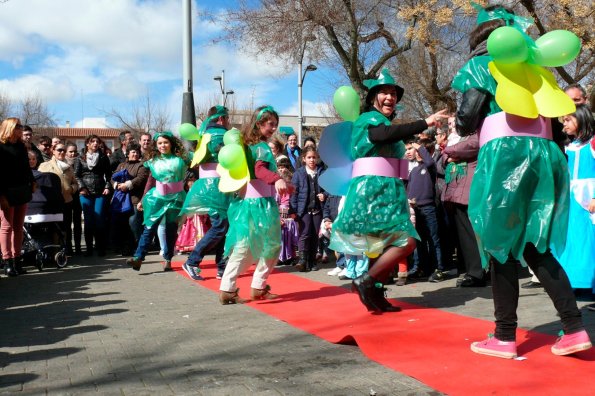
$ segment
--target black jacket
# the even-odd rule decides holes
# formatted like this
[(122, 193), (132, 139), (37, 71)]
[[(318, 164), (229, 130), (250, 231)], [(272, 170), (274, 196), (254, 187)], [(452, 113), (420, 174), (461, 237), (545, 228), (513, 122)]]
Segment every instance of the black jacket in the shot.
[[(34, 178), (29, 165), (27, 152), (25, 146), (21, 141), (14, 143), (0, 143), (0, 196), (4, 196), (16, 206), (26, 203), (30, 199), (30, 195)], [(15, 194), (22, 189), (28, 190), (25, 199), (23, 194)]]
[(86, 160), (81, 157), (77, 158), (74, 165), (75, 176), (78, 184), (79, 184), (79, 191), (83, 189), (87, 189), (91, 195), (101, 195), (104, 189), (110, 189), (110, 182), (112, 174), (108, 157), (104, 154), (100, 153), (97, 163), (92, 169), (89, 169)]
[[(290, 207), (291, 213), (295, 213), (300, 217), (305, 215), (308, 209), (310, 190), (310, 186), (309, 182), (310, 178), (307, 173), (305, 167), (300, 167), (294, 174), (292, 178), (292, 184), (295, 186), (295, 190), (292, 194), (290, 200)], [(317, 186), (323, 170), (320, 165), (317, 169)], [(315, 195), (319, 193), (328, 194), (318, 185), (318, 191), (314, 191)], [(320, 209), (322, 209), (324, 202), (318, 201), (320, 205)]]

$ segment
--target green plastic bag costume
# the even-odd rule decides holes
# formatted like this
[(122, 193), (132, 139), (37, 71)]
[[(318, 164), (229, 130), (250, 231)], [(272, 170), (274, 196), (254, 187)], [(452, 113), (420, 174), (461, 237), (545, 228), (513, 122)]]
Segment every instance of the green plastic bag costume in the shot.
[[(330, 249), (348, 254), (357, 255), (366, 254), (372, 257), (380, 254), (389, 246), (405, 246), (409, 237), (420, 238), (410, 220), (409, 206), (405, 189), (402, 181), (397, 178), (365, 175), (353, 178), (350, 183), (343, 207), (333, 225), (333, 231), (331, 235)], [(390, 144), (376, 145), (369, 140), (368, 130), (369, 126), (390, 125), (388, 118), (376, 111), (370, 111), (360, 115), (354, 124), (351, 140), (351, 155), (354, 160), (367, 157), (403, 158), (405, 151), (405, 147), (402, 141)]]
[[(230, 227), (226, 236), (225, 249), (225, 255), (229, 255), (236, 244), (243, 243), (249, 245), (252, 256), (255, 260), (260, 258), (269, 259), (278, 257), (281, 246), (281, 230), (278, 206), (274, 197), (242, 198), (236, 195), (232, 198), (228, 211), (228, 216)], [(247, 147), (246, 154), (251, 179), (255, 179), (254, 168), (256, 161), (263, 161), (268, 163), (268, 169), (275, 172), (277, 171), (275, 159), (267, 143), (261, 142)]]
[[(468, 214), (475, 232), (482, 259), (482, 265), (487, 268), (491, 256), (501, 263), (505, 262), (510, 255), (524, 263), (522, 255), (527, 243), (533, 243), (541, 254), (551, 247), (556, 252), (561, 252), (565, 245), (569, 201), (567, 164), (564, 155), (557, 145), (551, 140), (541, 138), (520, 136), (521, 137), (500, 137), (489, 141), (480, 148), (476, 170), (470, 192)], [(492, 58), (488, 56), (480, 56), (472, 59), (461, 69), (453, 81), (453, 88), (463, 93), (472, 88), (478, 88), (491, 93), (490, 115), (501, 111), (495, 100), (496, 82), (490, 73), (487, 64)]]
[[(227, 218), (227, 212), (232, 194), (227, 194), (220, 191), (218, 187), (219, 177), (200, 177), (192, 186), (187, 196), (180, 215), (207, 214), (212, 217), (216, 215), (223, 219)], [(205, 135), (210, 134), (210, 140), (207, 146), (207, 152), (204, 158), (200, 162), (201, 164), (210, 163), (218, 163), (218, 153), (223, 145), (223, 139), (226, 129), (213, 127), (206, 130)]]
[[(161, 195), (154, 186), (145, 195), (142, 200), (144, 215), (144, 225), (149, 228), (164, 215), (166, 216), (166, 222), (175, 222), (179, 215), (187, 193), (183, 190), (179, 192), (165, 195)], [(185, 161), (181, 158), (172, 154), (168, 154), (155, 157), (145, 162), (145, 166), (149, 168), (153, 177), (158, 181), (163, 183), (183, 181), (187, 167)]]

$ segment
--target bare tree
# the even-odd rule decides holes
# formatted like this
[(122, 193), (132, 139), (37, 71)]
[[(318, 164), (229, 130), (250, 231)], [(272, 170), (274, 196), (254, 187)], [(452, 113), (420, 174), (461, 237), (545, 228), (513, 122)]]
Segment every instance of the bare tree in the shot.
[(39, 127), (49, 127), (56, 126), (56, 122), (54, 120), (54, 114), (49, 111), (45, 102), (39, 95), (34, 95), (24, 98), (18, 103), (16, 111), (17, 116), (18, 116), (23, 124), (32, 125)]
[(252, 2), (241, 0), (238, 8), (228, 11), (224, 18), (229, 29), (226, 37), (237, 41), (242, 40), (257, 51), (265, 50), (282, 58), (289, 64), (301, 61), (306, 53), (311, 60), (325, 63), (342, 71), (357, 91), (363, 94), (364, 90), (363, 80), (375, 77), (386, 62), (411, 48), (411, 40), (403, 34), (407, 28), (415, 25), (416, 19), (405, 21), (399, 18), (397, 9), (391, 5), (392, 1), (368, 0), (353, 1), (343, 0), (301, 0), (295, 1), (271, 0), (259, 0), (260, 8), (254, 8)]
[(12, 116), (12, 110), (13, 104), (9, 97), (6, 95), (2, 93), (0, 93), (0, 121)]
[(585, 85), (593, 82), (595, 78), (593, 71), (595, 70), (595, 35), (593, 29), (595, 25), (595, 8), (592, 0), (520, 0), (519, 4), (534, 20), (536, 33), (541, 36), (551, 30), (564, 29), (572, 31), (582, 40), (582, 51), (574, 62), (564, 67), (559, 67), (555, 69), (561, 78), (568, 84), (582, 81)]
[(165, 106), (153, 102), (149, 92), (147, 92), (146, 96), (132, 105), (130, 110), (126, 112), (113, 108), (110, 110), (102, 110), (107, 117), (115, 119), (119, 126), (138, 133), (145, 132), (156, 132), (168, 130), (171, 126), (171, 117)]
[[(337, 70), (336, 86), (348, 81), (363, 96), (365, 79), (375, 78), (382, 67), (391, 66), (394, 76), (408, 89), (403, 103), (417, 115), (446, 106), (453, 108), (456, 98), (450, 87), (452, 79), (468, 55), (467, 36), (475, 25), (476, 13), (468, 0), (280, 0), (240, 1), (239, 6), (223, 15), (209, 15), (212, 19), (220, 18), (227, 30), (223, 39), (241, 44), (257, 53), (265, 51), (285, 61), (287, 68), (303, 59), (305, 54), (307, 59)], [(582, 82), (586, 85), (593, 80), (595, 66), (593, 25), (595, 12), (591, 0), (516, 0), (506, 2), (518, 15), (534, 17), (535, 27), (529, 33), (538, 36), (555, 29), (567, 29), (576, 33), (583, 41), (583, 50), (575, 62), (556, 71), (566, 83)], [(487, 0), (478, 0), (479, 4), (487, 5)]]

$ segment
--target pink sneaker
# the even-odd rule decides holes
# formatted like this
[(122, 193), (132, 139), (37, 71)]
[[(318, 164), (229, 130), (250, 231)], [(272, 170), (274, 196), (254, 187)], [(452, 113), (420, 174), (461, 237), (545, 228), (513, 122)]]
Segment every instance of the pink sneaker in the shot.
[(471, 350), (476, 353), (481, 354), (508, 359), (512, 359), (517, 357), (516, 341), (500, 341), (490, 334), (486, 340), (479, 342), (475, 342), (471, 344)]
[(593, 346), (586, 331), (582, 329), (582, 331), (576, 333), (570, 334), (564, 334), (559, 337), (556, 342), (551, 348), (552, 353), (556, 355), (568, 355), (577, 352), (589, 349)]

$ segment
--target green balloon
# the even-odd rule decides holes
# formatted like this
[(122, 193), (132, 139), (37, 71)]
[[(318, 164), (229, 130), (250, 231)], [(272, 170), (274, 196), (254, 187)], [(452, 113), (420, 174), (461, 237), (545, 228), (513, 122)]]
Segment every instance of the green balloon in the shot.
[(218, 160), (222, 167), (226, 169), (231, 170), (238, 168), (243, 164), (244, 160), (244, 152), (242, 148), (239, 144), (229, 144), (222, 147), (218, 154)]
[(534, 63), (542, 66), (553, 67), (563, 66), (573, 61), (579, 55), (581, 48), (581, 40), (573, 33), (566, 30), (556, 30), (547, 33), (535, 41), (536, 47), (534, 50), (533, 59)]
[(487, 42), (487, 49), (490, 55), (495, 61), (508, 64), (524, 62), (527, 60), (529, 53), (529, 49), (526, 41), (521, 31), (509, 26), (504, 26), (493, 31), (489, 36)]
[(188, 123), (184, 123), (182, 124), (181, 124), (179, 129), (180, 135), (183, 139), (194, 141), (195, 140), (199, 140), (200, 136), (199, 137), (198, 129), (192, 124)]
[(232, 128), (232, 129), (226, 132), (223, 137), (223, 141), (225, 145), (232, 144), (240, 144), (241, 140), (240, 132), (237, 128)]
[(342, 86), (336, 90), (333, 98), (333, 102), (338, 114), (346, 121), (354, 121), (358, 118), (360, 111), (360, 100), (359, 96), (355, 90), (350, 86)]

